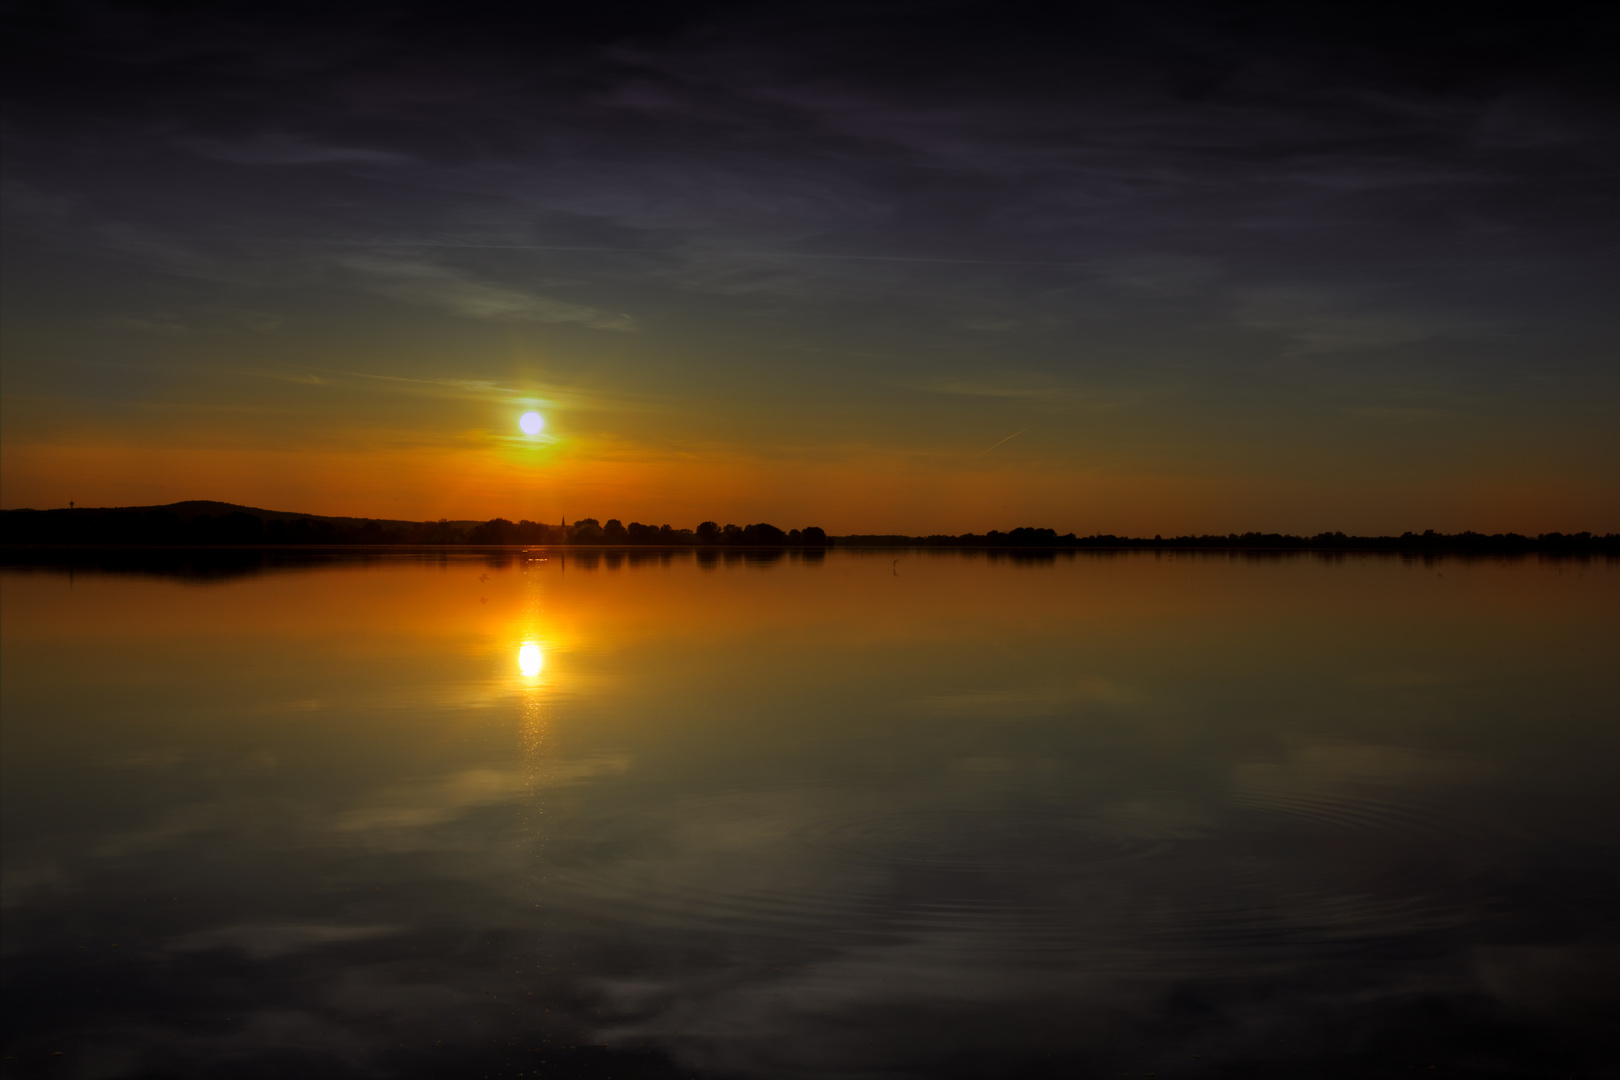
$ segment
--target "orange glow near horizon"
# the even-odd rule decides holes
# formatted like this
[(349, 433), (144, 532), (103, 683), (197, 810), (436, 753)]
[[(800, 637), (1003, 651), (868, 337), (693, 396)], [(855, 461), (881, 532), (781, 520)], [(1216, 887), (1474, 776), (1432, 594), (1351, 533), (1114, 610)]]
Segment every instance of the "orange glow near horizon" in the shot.
[(1276, 473), (1256, 476), (1130, 471), (1128, 467), (1032, 466), (1024, 462), (952, 461), (930, 453), (899, 454), (860, 445), (813, 455), (753, 455), (719, 445), (676, 452), (606, 438), (534, 446), (479, 443), (375, 449), (154, 446), (112, 441), (12, 445), (3, 458), (4, 507), (154, 505), (199, 498), (300, 513), (412, 520), (575, 520), (589, 516), (689, 528), (704, 520), (744, 523), (766, 521), (788, 528), (819, 524), (831, 533), (962, 533), (1033, 525), (1078, 532), (1144, 535), (1244, 531), (1392, 533), (1429, 528), (1445, 531), (1620, 531), (1620, 508), (1599, 477), (1480, 471), (1464, 478), (1414, 467), (1398, 487), (1369, 477), (1322, 484)]
[[(664, 640), (677, 625), (683, 638), (725, 643), (822, 637), (836, 629), (846, 641), (1001, 635), (1016, 628), (1087, 625), (1106, 636), (1121, 627), (1218, 627), (1263, 614), (1285, 638), (1293, 623), (1333, 611), (1321, 630), (1349, 641), (1378, 639), (1381, 630), (1429, 616), (1468, 623), (1531, 622), (1557, 636), (1568, 619), (1591, 621), (1613, 610), (1620, 574), (1598, 562), (1586, 576), (1564, 572), (1563, 563), (1500, 559), (1461, 560), (1447, 566), (1443, 579), (1424, 566), (1374, 554), (1253, 561), (1219, 554), (1081, 554), (1060, 559), (1075, 570), (1058, 576), (1029, 572), (1017, 563), (949, 550), (913, 552), (892, 574), (892, 552), (837, 552), (816, 563), (787, 556), (762, 568), (736, 559), (705, 569), (690, 550), (606, 559), (590, 555), (535, 559), (465, 555), (428, 563), (409, 555), (391, 556), (354, 574), (344, 562), (302, 573), (254, 575), (220, 584), (232, 592), (232, 604), (222, 607), (212, 589), (177, 590), (164, 579), (99, 574), (94, 590), (69, 591), (64, 574), (6, 573), (0, 630), (9, 640), (81, 640), (89, 644), (125, 635), (137, 620), (150, 643), (174, 639), (333, 639), (339, 652), (375, 657), (398, 650), (480, 658), (492, 680), (559, 676), (568, 655), (610, 653), (638, 642)], [(871, 585), (878, 578), (908, 598), (899, 608)], [(1426, 590), (1444, 588), (1452, 600), (1439, 612)]]
[[(1265, 63), (1190, 97), (1149, 52), (1129, 90), (1072, 63), (976, 86), (956, 51), (899, 71), (883, 51), (836, 70), (849, 86), (785, 92), (772, 65), (745, 72), (703, 50), (681, 61), (738, 92), (668, 106), (614, 87), (629, 69), (588, 49), (542, 86), (475, 79), (432, 108), (384, 50), (333, 54), (333, 76), (288, 89), (253, 63), (186, 67), (208, 91), (177, 95), (122, 71), (135, 58), (67, 15), (40, 34), (91, 34), (68, 52), (85, 78), (64, 95), (43, 52), (15, 88), (19, 117), (54, 118), (6, 157), (5, 301), (0, 322), (0, 508), (131, 507), (204, 499), (293, 514), (401, 520), (760, 524), (851, 534), (966, 534), (1030, 526), (1088, 535), (1620, 532), (1620, 386), (1608, 243), (1616, 212), (1590, 168), (1609, 145), (1566, 67), (1537, 59), (1511, 94), (1502, 67), (1461, 97), (1413, 76), (1424, 64), (1365, 70), (1368, 101), (1393, 102), (1390, 78), (1423, 107), (1318, 111), (1303, 68), (1298, 92), (1250, 93), (1311, 55), (1262, 34)], [(678, 139), (646, 137), (666, 107), (686, 117)], [(1203, 132), (1203, 136), (1098, 138), (1097, 132)], [(860, 49), (866, 30), (811, 41)], [(702, 33), (754, 33), (720, 15)], [(1187, 53), (1179, 22), (1162, 61)], [(1440, 126), (1410, 144), (1412, 115)], [(139, 38), (163, 20), (118, 24)]]

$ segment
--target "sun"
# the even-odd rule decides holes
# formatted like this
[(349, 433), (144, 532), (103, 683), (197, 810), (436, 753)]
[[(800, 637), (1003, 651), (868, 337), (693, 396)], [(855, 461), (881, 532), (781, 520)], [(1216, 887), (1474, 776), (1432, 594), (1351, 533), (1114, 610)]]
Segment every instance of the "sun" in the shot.
[(519, 419), (519, 426), (524, 433), (531, 436), (539, 434), (544, 426), (544, 420), (538, 412), (531, 411), (523, 414)]

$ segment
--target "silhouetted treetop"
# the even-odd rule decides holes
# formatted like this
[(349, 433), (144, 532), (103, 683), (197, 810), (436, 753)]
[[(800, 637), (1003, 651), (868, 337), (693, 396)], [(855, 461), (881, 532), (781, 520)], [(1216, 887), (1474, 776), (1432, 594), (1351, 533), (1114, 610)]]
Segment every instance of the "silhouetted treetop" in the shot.
[(639, 545), (758, 548), (787, 547), (966, 547), (1028, 549), (1200, 549), (1355, 550), (1415, 552), (1527, 552), (1620, 554), (1620, 536), (1553, 532), (1531, 537), (1519, 534), (1407, 532), (1397, 537), (1360, 537), (1326, 531), (1309, 537), (1259, 532), (1141, 538), (1104, 534), (1085, 536), (1028, 526), (982, 534), (913, 536), (895, 535), (852, 535), (830, 538), (821, 527), (808, 526), (787, 531), (768, 523), (722, 526), (709, 519), (693, 529), (582, 517), (569, 525), (497, 518), (482, 522), (441, 520), (424, 522), (304, 515), (217, 503), (196, 501), (153, 507), (0, 510), (0, 543), (11, 546), (163, 546), (510, 545)]

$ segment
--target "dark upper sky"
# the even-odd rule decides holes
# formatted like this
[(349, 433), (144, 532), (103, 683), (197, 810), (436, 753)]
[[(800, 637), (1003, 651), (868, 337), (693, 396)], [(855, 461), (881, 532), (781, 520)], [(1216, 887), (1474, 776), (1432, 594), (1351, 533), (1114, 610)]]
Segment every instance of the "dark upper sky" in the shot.
[[(1617, 160), (1613, 5), (1375, 6), (1156, 4), (275, 5), (28, 3), (4, 6), (5, 505), (216, 497), (302, 509), (402, 515), (700, 517), (823, 519), (835, 529), (983, 529), (1022, 521), (1103, 530), (1620, 527), (1620, 385), (1616, 381)], [(556, 442), (520, 446), (512, 418), (531, 405), (545, 412)]]

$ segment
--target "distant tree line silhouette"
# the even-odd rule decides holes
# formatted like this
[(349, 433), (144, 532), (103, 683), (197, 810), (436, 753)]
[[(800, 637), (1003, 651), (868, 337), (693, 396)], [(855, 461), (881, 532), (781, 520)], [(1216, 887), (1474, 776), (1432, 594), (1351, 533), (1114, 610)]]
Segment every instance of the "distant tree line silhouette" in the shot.
[(295, 515), (215, 503), (181, 503), (171, 507), (28, 510), (0, 511), (0, 543), (12, 546), (96, 545), (101, 546), (407, 545), (641, 545), (720, 547), (826, 547), (831, 542), (822, 528), (814, 526), (786, 531), (767, 523), (722, 526), (707, 520), (694, 529), (584, 518), (567, 525), (498, 518), (483, 522), (419, 522)]
[(1620, 553), (1620, 534), (1566, 533), (1555, 532), (1528, 536), (1515, 533), (1482, 534), (1470, 531), (1448, 535), (1430, 530), (1418, 533), (1408, 531), (1398, 536), (1359, 537), (1339, 532), (1326, 532), (1307, 537), (1275, 533), (1212, 534), (1146, 538), (1099, 534), (1081, 537), (1071, 533), (1060, 535), (1053, 529), (1022, 527), (1007, 532), (993, 531), (983, 534), (911, 536), (889, 535), (848, 535), (835, 538), (841, 547), (957, 547), (1079, 549), (1194, 549), (1350, 550), (1417, 552), (1502, 553), (1546, 551), (1569, 552)]
[(675, 528), (668, 524), (650, 525), (634, 522), (626, 525), (616, 518), (604, 522), (587, 517), (568, 525), (550, 525), (526, 520), (514, 522), (499, 517), (468, 528), (463, 543), (483, 545), (533, 544), (538, 545), (584, 544), (589, 545), (736, 546), (828, 546), (830, 542), (824, 530), (814, 526), (786, 531), (766, 523), (721, 526), (712, 521), (705, 521), (695, 529)]
[(1144, 538), (1099, 534), (1084, 537), (1031, 526), (979, 534), (911, 536), (889, 534), (830, 537), (818, 526), (786, 531), (765, 522), (742, 526), (705, 521), (694, 529), (590, 518), (556, 524), (498, 518), (482, 522), (441, 520), (424, 522), (298, 515), (211, 502), (194, 502), (155, 507), (0, 511), (0, 543), (9, 546), (115, 546), (564, 545), (726, 548), (815, 547), (948, 547), (1002, 549), (1163, 549), (1342, 550), (1481, 553), (1548, 552), (1620, 554), (1620, 535), (1589, 533), (1502, 534), (1407, 532), (1399, 536), (1357, 537), (1334, 531), (1308, 537), (1258, 532)]

